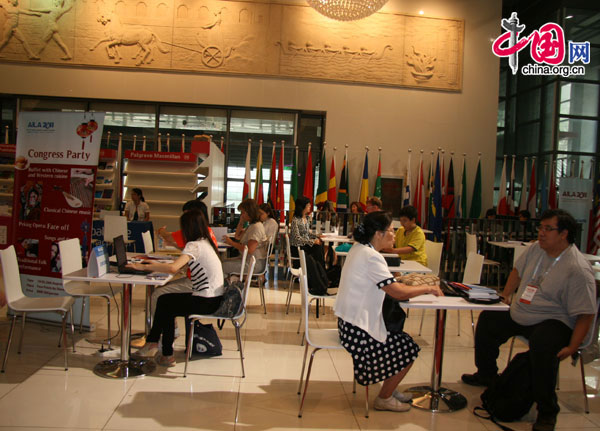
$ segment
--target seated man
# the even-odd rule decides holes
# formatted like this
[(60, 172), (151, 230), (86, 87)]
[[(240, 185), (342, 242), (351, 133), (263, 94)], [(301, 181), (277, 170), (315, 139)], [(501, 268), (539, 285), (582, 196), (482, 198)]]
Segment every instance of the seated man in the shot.
[(377, 197), (373, 196), (371, 196), (366, 200), (365, 211), (367, 213), (378, 211), (382, 211), (383, 210), (382, 205), (383, 205), (381, 199)]
[[(511, 305), (510, 311), (483, 311), (479, 317), (475, 338), (475, 362), (477, 369), (476, 374), (464, 374), (461, 379), (468, 384), (478, 386), (488, 386), (497, 375), (498, 369), (496, 362), (499, 352), (499, 346), (517, 334), (528, 338), (534, 399), (537, 404), (538, 415), (532, 431), (554, 430), (559, 409), (555, 391), (559, 362), (575, 353), (587, 334), (595, 313), (595, 283), (591, 266), (574, 244), (577, 223), (571, 215), (562, 209), (544, 211), (542, 215), (538, 232), (538, 242), (532, 245), (517, 261), (507, 281), (504, 291), (505, 302)], [(516, 291), (511, 301), (511, 294)]]
[(427, 267), (427, 256), (425, 252), (425, 236), (423, 231), (416, 223), (417, 211), (415, 207), (411, 206), (405, 206), (400, 211), (400, 222), (402, 227), (397, 230), (395, 237), (395, 247), (383, 250), (385, 252), (398, 254), (401, 259), (408, 260), (414, 260)]

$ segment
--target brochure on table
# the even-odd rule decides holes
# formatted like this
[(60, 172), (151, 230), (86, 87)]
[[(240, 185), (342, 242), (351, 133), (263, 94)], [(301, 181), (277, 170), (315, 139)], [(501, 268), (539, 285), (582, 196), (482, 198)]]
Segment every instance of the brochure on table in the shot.
[(107, 252), (104, 245), (100, 245), (93, 248), (90, 254), (90, 258), (88, 262), (87, 271), (87, 277), (101, 277), (107, 273), (109, 264)]
[[(61, 276), (61, 262), (58, 250), (58, 242), (65, 239), (79, 238), (84, 262), (89, 260), (95, 179), (104, 117), (102, 113), (24, 112), (19, 115), (15, 168), (15, 181), (13, 199), (13, 218), (12, 241), (17, 251), (22, 285), (26, 295), (38, 297), (64, 295)], [(47, 320), (60, 321), (60, 316), (55, 313), (47, 313), (42, 317)], [(80, 305), (74, 306), (75, 320), (79, 320)], [(83, 320), (85, 326), (89, 326), (89, 310)]]

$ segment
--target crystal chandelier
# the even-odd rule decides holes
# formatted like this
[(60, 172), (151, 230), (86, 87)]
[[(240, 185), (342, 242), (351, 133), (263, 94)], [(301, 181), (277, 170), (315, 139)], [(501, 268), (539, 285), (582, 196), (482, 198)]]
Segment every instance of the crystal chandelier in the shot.
[(326, 17), (340, 21), (352, 21), (365, 18), (376, 12), (383, 7), (387, 0), (307, 0), (308, 4), (318, 12)]

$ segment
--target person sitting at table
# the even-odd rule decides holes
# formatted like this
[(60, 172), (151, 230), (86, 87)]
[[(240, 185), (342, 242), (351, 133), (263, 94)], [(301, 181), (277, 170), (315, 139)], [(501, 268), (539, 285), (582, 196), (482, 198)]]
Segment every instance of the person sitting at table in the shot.
[(368, 213), (377, 211), (381, 211), (383, 209), (383, 205), (381, 199), (377, 197), (373, 196), (370, 196), (366, 201), (365, 212)]
[(439, 287), (434, 285), (407, 286), (395, 280), (380, 252), (383, 248), (390, 248), (394, 240), (394, 232), (391, 226), (392, 219), (388, 212), (378, 211), (366, 215), (362, 223), (355, 228), (354, 235), (356, 242), (350, 250), (342, 270), (341, 278), (334, 309), (335, 314), (338, 318), (338, 330), (342, 345), (352, 355), (356, 382), (364, 386), (384, 381), (374, 404), (375, 410), (387, 410), (400, 412), (409, 410), (412, 396), (408, 393), (402, 393), (396, 389), (411, 367), (418, 355), (420, 348), (406, 332), (393, 332), (387, 331), (382, 313), (382, 307), (386, 294), (398, 300), (405, 300), (424, 294), (443, 295)]
[(496, 213), (496, 208), (493, 207), (486, 210), (485, 218), (487, 219), (492, 220), (496, 219), (497, 211)]
[(518, 214), (519, 220), (519, 221), (524, 222), (528, 221), (531, 219), (531, 215), (529, 211), (527, 210), (520, 210)]
[(352, 202), (350, 206), (350, 212), (353, 214), (360, 214), (364, 213), (360, 202), (354, 201), (356, 202)]
[(510, 311), (483, 311), (478, 320), (475, 336), (475, 356), (476, 374), (462, 374), (462, 381), (472, 386), (488, 386), (496, 379), (498, 370), (496, 361), (499, 355), (499, 347), (513, 336), (520, 335), (528, 339), (534, 400), (537, 404), (537, 419), (533, 426), (532, 431), (552, 431), (555, 427), (557, 415), (560, 411), (555, 390), (559, 363), (575, 353), (586, 336), (596, 312), (596, 288), (593, 272), (590, 264), (574, 244), (578, 222), (567, 212), (560, 209), (546, 210), (542, 215), (538, 231), (538, 242), (530, 246), (517, 261), (510, 274), (503, 292), (504, 300), (510, 307)]
[(275, 218), (273, 211), (271, 207), (268, 203), (264, 203), (259, 205), (260, 220), (263, 224), (265, 231), (265, 233), (269, 241), (272, 241), (275, 236), (279, 231), (279, 224)]
[(248, 268), (249, 257), (254, 256), (256, 260), (254, 271), (256, 273), (261, 273), (265, 268), (267, 256), (266, 256), (268, 241), (263, 224), (260, 220), (259, 208), (254, 199), (246, 199), (239, 204), (238, 209), (241, 213), (240, 220), (240, 224), (248, 222), (249, 226), (245, 230), (236, 229), (235, 241), (227, 235), (223, 236), (222, 241), (226, 243), (240, 252), (240, 256), (223, 261), (223, 271), (226, 276), (232, 273), (241, 273), (241, 268), (242, 254), (245, 246), (248, 247), (245, 272)]
[[(312, 209), (312, 204), (308, 198), (301, 196), (295, 202), (295, 206), (294, 215), (292, 219), (290, 233), (290, 240), (291, 252), (293, 257), (298, 257), (298, 252), (297, 247), (300, 247), (306, 254), (310, 255), (325, 268), (325, 254), (323, 244), (319, 236), (311, 232), (308, 217)], [(297, 268), (299, 265), (298, 260), (294, 260), (293, 263)]]
[(131, 192), (131, 199), (126, 205), (124, 210), (124, 214), (128, 221), (150, 221), (150, 210), (149, 206), (145, 201), (142, 190), (139, 188), (133, 188)]
[(176, 364), (173, 353), (173, 345), (175, 328), (174, 324), (176, 316), (186, 316), (192, 314), (210, 314), (217, 310), (221, 302), (224, 291), (224, 282), (221, 264), (218, 255), (217, 248), (209, 238), (208, 225), (203, 214), (197, 210), (190, 210), (181, 215), (180, 224), (186, 243), (181, 255), (172, 263), (161, 263), (154, 261), (147, 261), (127, 265), (135, 269), (165, 272), (174, 274), (187, 265), (191, 273), (191, 292), (170, 293), (159, 296), (151, 330), (143, 347), (131, 356), (137, 358), (145, 358), (154, 357), (157, 353), (159, 340), (162, 335), (162, 353), (156, 357), (157, 365), (171, 367)]
[(408, 260), (414, 260), (427, 267), (427, 256), (425, 250), (425, 236), (423, 230), (417, 225), (416, 220), (418, 213), (415, 207), (411, 206), (406, 206), (401, 208), (399, 213), (401, 226), (396, 232), (395, 237), (395, 244), (393, 248), (385, 249), (384, 252), (398, 254), (401, 259)]
[[(164, 240), (165, 244), (174, 247), (181, 249), (185, 248), (185, 243), (181, 229), (174, 232), (167, 231), (166, 226), (162, 226), (157, 230), (157, 234)], [(205, 217), (208, 225), (208, 212), (206, 204), (202, 200), (196, 199), (188, 200), (183, 206), (181, 211), (184, 213), (191, 210), (198, 210), (202, 212)], [(209, 233), (211, 241), (218, 247), (218, 242), (211, 227), (208, 226)]]

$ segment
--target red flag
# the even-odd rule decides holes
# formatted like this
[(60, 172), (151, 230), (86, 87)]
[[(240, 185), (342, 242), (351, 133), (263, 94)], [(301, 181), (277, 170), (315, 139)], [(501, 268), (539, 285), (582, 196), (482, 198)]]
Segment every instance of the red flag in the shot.
[(332, 158), (330, 172), (328, 188), (327, 199), (333, 204), (334, 210), (337, 210), (337, 195), (336, 184), (335, 161), (335, 152)]
[(532, 218), (536, 218), (537, 202), (537, 192), (536, 177), (535, 160), (535, 156), (533, 156), (532, 161), (530, 180), (528, 197), (527, 200), (527, 204), (526, 208), (530, 213)]
[(311, 204), (313, 203), (314, 193), (313, 177), (312, 158), (311, 149), (311, 145), (309, 142), (308, 157), (306, 166), (304, 182), (303, 191), (303, 195), (310, 200)]
[(509, 186), (509, 190), (507, 198), (507, 201), (509, 209), (509, 215), (515, 215), (515, 189), (514, 191), (515, 174), (516, 168), (515, 163), (516, 157), (514, 154), (512, 157), (512, 164), (510, 178)]
[(505, 154), (503, 163), (501, 177), (499, 187), (499, 198), (497, 208), (497, 214), (502, 215), (509, 215), (509, 209), (507, 197), (506, 192), (506, 156)]
[(272, 158), (272, 162), (270, 174), (270, 179), (268, 195), (268, 202), (274, 210), (275, 208), (276, 210), (277, 195), (276, 174), (277, 168), (275, 148), (276, 143), (273, 143)]
[(277, 208), (280, 212), (280, 222), (285, 222), (284, 199), (284, 181), (283, 177), (284, 173), (283, 167), (284, 159), (284, 145), (282, 144), (279, 161), (278, 177), (277, 182)]
[(415, 196), (413, 205), (417, 210), (418, 215), (417, 219), (422, 226), (425, 222), (425, 215), (424, 184), (423, 167), (422, 152), (420, 162), (417, 182)]
[(245, 172), (243, 190), (242, 200), (245, 200), (251, 198), (250, 194), (251, 194), (250, 188), (251, 186), (250, 160), (251, 156), (251, 145), (249, 141), (248, 145), (246, 161), (245, 166)]
[(551, 173), (551, 179), (549, 189), (549, 198), (548, 203), (549, 209), (554, 209), (558, 208), (557, 202), (556, 175), (556, 163), (557, 162), (553, 161), (551, 167), (552, 172)]

